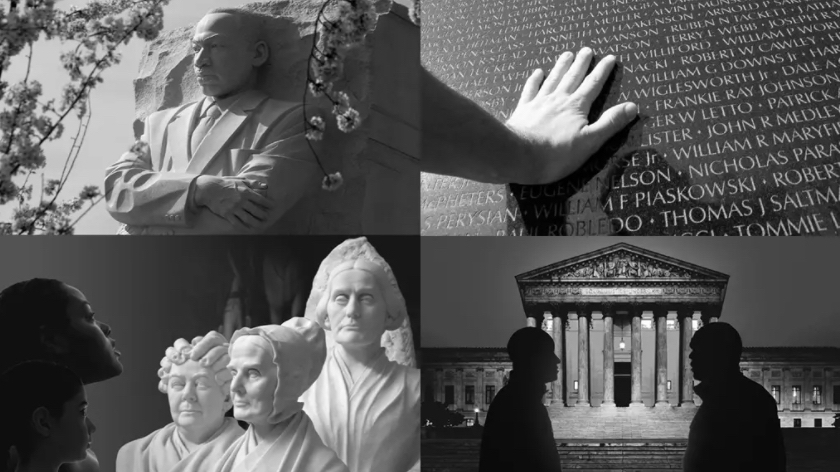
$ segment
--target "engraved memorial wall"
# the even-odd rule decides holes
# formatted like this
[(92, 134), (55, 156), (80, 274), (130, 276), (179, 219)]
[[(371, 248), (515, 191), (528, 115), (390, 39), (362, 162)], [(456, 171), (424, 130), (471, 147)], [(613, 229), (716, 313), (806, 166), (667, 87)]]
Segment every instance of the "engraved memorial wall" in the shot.
[(536, 67), (548, 71), (562, 52), (592, 47), (597, 60), (611, 53), (618, 59), (615, 69), (590, 117), (627, 100), (639, 104), (639, 118), (573, 175), (554, 184), (540, 186), (492, 185), (430, 174), (421, 174), (421, 233), (425, 235), (840, 235), (840, 0), (642, 0), (433, 0), (425, 2), (421, 58), (426, 69), (503, 121), (512, 113), (527, 77)]

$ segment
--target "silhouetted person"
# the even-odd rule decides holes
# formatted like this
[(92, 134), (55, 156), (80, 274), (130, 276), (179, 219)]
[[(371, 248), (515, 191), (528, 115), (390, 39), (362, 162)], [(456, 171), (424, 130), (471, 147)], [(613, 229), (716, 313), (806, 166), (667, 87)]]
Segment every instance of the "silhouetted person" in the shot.
[(503, 471), (507, 472), (520, 471), (536, 472), (547, 471), (555, 472), (560, 471), (560, 462), (548, 413), (542, 402), (546, 383), (557, 379), (557, 367), (561, 360), (554, 354), (554, 343), (550, 335), (538, 328), (530, 327), (515, 331), (506, 346), (513, 365), (508, 384), (501, 389), (489, 408), (482, 437), (479, 472)]
[(742, 347), (741, 339), (737, 331), (727, 323), (716, 322), (706, 325), (695, 333), (690, 343), (691, 351), (690, 358), (694, 378), (701, 381), (694, 389), (703, 401), (691, 423), (687, 447), (683, 460), (684, 472), (744, 472), (748, 471), (785, 472), (785, 450), (778, 417), (776, 401), (765, 388), (742, 375), (739, 365)]

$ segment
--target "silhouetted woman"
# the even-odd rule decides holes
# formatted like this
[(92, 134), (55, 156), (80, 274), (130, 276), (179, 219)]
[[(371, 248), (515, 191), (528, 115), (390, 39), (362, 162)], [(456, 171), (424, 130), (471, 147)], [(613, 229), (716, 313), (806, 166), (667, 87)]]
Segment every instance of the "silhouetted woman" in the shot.
[(68, 368), (54, 363), (41, 361), (29, 361), (17, 365), (0, 375), (0, 398), (7, 407), (0, 429), (0, 463), (9, 464), (9, 452), (14, 446), (18, 457), (13, 472), (57, 472), (62, 464), (80, 461), (86, 457), (91, 435), (95, 430), (93, 423), (86, 417), (87, 401), (82, 380)]
[[(111, 331), (109, 326), (95, 319), (94, 311), (82, 292), (75, 288), (58, 280), (37, 278), (14, 284), (0, 292), (0, 324), (8, 335), (0, 345), (0, 373), (21, 362), (33, 360), (50, 361), (69, 368), (86, 385), (115, 377), (122, 373), (122, 366), (119, 361), (120, 352), (115, 349), (115, 341), (109, 337)], [(77, 462), (60, 467), (62, 472), (98, 472), (98, 462), (91, 450)], [(8, 448), (1, 450), (0, 455), (7, 455)]]

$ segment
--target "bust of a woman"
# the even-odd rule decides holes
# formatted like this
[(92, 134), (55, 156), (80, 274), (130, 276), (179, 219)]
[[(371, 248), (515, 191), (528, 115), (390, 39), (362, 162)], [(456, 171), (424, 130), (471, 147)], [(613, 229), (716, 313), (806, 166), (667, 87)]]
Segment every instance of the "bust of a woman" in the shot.
[[(229, 446), (244, 433), (233, 418), (226, 418), (225, 414), (231, 407), (230, 385), (231, 376), (227, 366), (230, 358), (226, 352), (216, 360), (216, 350), (203, 351), (201, 357), (191, 355), (203, 337), (196, 337), (191, 344), (181, 338), (167, 349), (159, 370), (159, 390), (167, 396), (173, 422), (145, 437), (128, 443), (121, 448), (117, 457), (117, 472), (161, 472), (186, 467), (190, 465), (209, 467), (215, 464)], [(223, 337), (215, 335), (210, 341), (220, 346), (228, 347)]]
[(304, 407), (325, 443), (336, 451), (352, 472), (383, 470), (402, 472), (418, 467), (420, 454), (420, 373), (418, 369), (389, 360), (382, 342), (386, 333), (398, 330), (407, 325), (406, 307), (396, 279), (390, 267), (364, 237), (345, 241), (333, 250), (322, 264), (314, 284), (307, 315), (332, 333), (335, 343), (328, 351), (323, 371), (313, 386), (303, 395)]

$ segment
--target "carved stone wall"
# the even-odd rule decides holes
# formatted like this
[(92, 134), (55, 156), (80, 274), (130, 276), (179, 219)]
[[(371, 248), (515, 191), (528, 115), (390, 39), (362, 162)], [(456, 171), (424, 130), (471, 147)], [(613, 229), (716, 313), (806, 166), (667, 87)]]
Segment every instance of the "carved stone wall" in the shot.
[[(341, 171), (345, 183), (337, 192), (318, 192), (318, 209), (311, 222), (309, 232), (320, 234), (414, 234), (418, 232), (416, 219), (419, 196), (419, 48), (419, 27), (409, 20), (407, 8), (395, 3), (387, 14), (380, 15), (376, 29), (366, 40), (365, 44), (351, 52), (345, 63), (343, 80), (336, 82), (336, 87), (347, 92), (363, 120), (363, 127), (350, 134), (337, 131), (328, 100), (307, 96), (307, 103), (319, 105), (328, 124), (325, 141), (329, 143), (321, 160), (330, 172)], [(248, 4), (242, 8), (272, 17), (265, 35), (271, 52), (268, 64), (260, 71), (259, 88), (275, 99), (301, 102), (305, 91), (307, 61), (313, 42), (313, 24), (323, 0), (283, 0)], [(146, 47), (135, 84), (135, 136), (142, 135), (145, 118), (151, 113), (202, 99), (192, 65), (193, 55), (190, 42), (193, 26), (166, 32)]]

